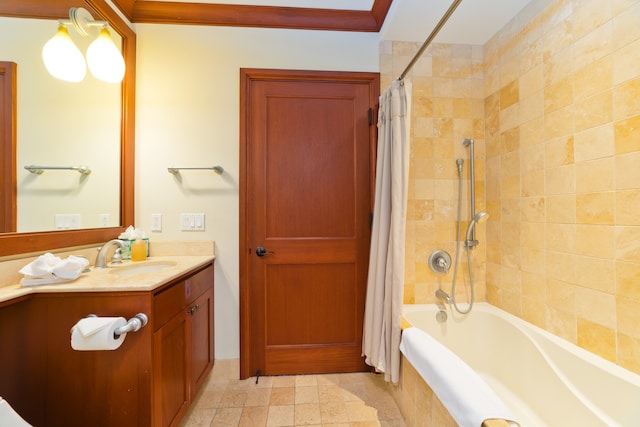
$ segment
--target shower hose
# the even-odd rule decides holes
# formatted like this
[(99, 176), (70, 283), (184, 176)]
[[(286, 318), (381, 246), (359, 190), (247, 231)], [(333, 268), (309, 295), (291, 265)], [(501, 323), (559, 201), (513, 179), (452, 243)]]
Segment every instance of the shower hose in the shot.
[(458, 306), (456, 300), (457, 272), (458, 272), (461, 238), (461, 221), (462, 199), (463, 182), (462, 171), (462, 165), (460, 165), (458, 169), (459, 181), (457, 220), (457, 226), (456, 247), (454, 267), (451, 294), (451, 302), (456, 311), (461, 314), (466, 314), (470, 312), (473, 306), (474, 300), (474, 290), (471, 259), (469, 247), (465, 245), (467, 255), (469, 278), (470, 296), (469, 307), (465, 310), (461, 310)]

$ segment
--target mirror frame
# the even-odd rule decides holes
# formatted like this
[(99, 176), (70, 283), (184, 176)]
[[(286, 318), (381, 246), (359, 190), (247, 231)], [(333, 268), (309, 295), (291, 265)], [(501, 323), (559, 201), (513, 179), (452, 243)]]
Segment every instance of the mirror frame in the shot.
[[(59, 19), (68, 15), (69, 8), (83, 3), (101, 15), (104, 20), (108, 21), (112, 29), (121, 35), (123, 44), (122, 50), (126, 65), (125, 76), (121, 85), (121, 121), (120, 186), (120, 226), (114, 227), (56, 231), (0, 234), (0, 257), (31, 253), (35, 253), (64, 248), (100, 244), (117, 237), (127, 226), (134, 223), (135, 115), (135, 86), (136, 34), (129, 26), (109, 5), (105, 0), (3, 0), (0, 6), (0, 15), (27, 18), (44, 18)], [(53, 35), (56, 27), (52, 27)]]

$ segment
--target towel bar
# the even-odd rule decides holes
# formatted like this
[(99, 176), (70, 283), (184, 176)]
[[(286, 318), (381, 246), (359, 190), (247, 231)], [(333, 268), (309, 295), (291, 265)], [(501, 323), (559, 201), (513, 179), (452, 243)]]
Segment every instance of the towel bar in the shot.
[(216, 173), (221, 175), (224, 171), (224, 167), (217, 165), (216, 166), (208, 167), (169, 167), (167, 168), (168, 172), (175, 175), (175, 174), (179, 173), (180, 170), (212, 170)]
[(44, 166), (28, 165), (23, 168), (27, 170), (32, 173), (40, 175), (46, 170), (74, 170), (84, 175), (88, 175), (91, 173), (91, 169), (86, 166)]

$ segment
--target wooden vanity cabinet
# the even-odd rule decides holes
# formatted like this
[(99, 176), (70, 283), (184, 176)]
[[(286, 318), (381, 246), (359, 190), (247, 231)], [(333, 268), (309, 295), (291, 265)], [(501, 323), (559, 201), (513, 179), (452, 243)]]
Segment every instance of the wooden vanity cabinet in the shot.
[[(122, 292), (45, 293), (32, 295), (19, 300), (0, 303), (0, 340), (3, 346), (0, 352), (0, 394), (32, 425), (43, 427), (62, 426), (122, 427), (175, 426), (179, 423), (213, 366), (214, 360), (213, 305), (213, 264), (209, 264), (155, 291)], [(113, 351), (74, 351), (70, 345), (70, 328), (80, 319), (92, 313), (102, 316), (122, 316), (128, 319), (141, 311), (149, 315), (149, 324), (138, 332), (129, 333), (120, 347)]]
[(192, 400), (202, 386), (214, 364), (213, 301), (213, 267), (209, 267), (188, 278), (162, 290), (154, 295), (154, 332), (153, 337), (154, 359), (153, 368), (154, 372), (153, 389), (154, 415), (153, 426), (177, 426), (189, 407)]

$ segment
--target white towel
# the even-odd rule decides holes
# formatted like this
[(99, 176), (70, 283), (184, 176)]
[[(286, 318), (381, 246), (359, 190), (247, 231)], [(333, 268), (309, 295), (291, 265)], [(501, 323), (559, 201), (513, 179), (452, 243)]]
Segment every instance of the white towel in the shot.
[(24, 266), (19, 272), (27, 276), (36, 277), (43, 277), (48, 275), (53, 272), (51, 269), (63, 261), (59, 258), (50, 253), (46, 253), (30, 263)]
[[(403, 330), (400, 350), (425, 380), (458, 424), (462, 427), (480, 427), (485, 419), (495, 419), (514, 420), (513, 414), (489, 386), (481, 379), (479, 375), (455, 354), (427, 333), (417, 328), (412, 327)], [(519, 425), (513, 421), (512, 425)]]
[(49, 253), (45, 253), (32, 262), (23, 267), (19, 272), (25, 276), (21, 281), (22, 286), (29, 286), (60, 283), (71, 281), (76, 279), (89, 264), (88, 260), (82, 257), (70, 256), (64, 260)]
[(33, 427), (25, 421), (9, 404), (6, 400), (0, 397), (0, 426), (25, 427)]

